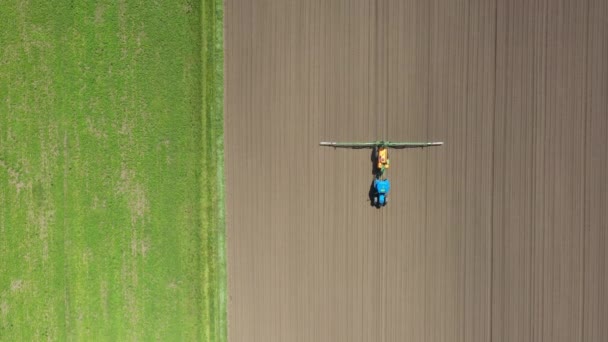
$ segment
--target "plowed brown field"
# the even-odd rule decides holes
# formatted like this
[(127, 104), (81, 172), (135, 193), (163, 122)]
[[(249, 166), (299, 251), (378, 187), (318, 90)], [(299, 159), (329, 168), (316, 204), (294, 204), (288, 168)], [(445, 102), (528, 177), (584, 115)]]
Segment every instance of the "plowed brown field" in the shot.
[[(320, 0), (298, 1), (225, 0), (227, 226), (229, 290), (229, 339), (235, 341), (608, 341), (608, 2), (604, 0), (511, 0), (432, 0)], [(361, 141), (381, 139), (396, 141), (446, 141), (444, 147), (392, 151), (389, 175), (393, 185), (388, 206), (380, 210), (370, 207), (367, 193), (372, 180), (370, 151), (318, 147), (319, 141)]]

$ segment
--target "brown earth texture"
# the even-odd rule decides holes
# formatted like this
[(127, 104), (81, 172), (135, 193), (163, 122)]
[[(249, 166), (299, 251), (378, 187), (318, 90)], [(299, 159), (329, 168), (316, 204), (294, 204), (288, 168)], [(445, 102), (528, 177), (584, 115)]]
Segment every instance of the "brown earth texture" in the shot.
[[(226, 155), (229, 340), (234, 341), (608, 341), (608, 2), (604, 0), (311, 0), (307, 1), (225, 0), (225, 131)], [(388, 205), (380, 210), (370, 206), (368, 193), (372, 179), (370, 150), (320, 148), (319, 141), (381, 141), (446, 141), (444, 146), (425, 149), (390, 150), (391, 166), (386, 176), (393, 182)]]

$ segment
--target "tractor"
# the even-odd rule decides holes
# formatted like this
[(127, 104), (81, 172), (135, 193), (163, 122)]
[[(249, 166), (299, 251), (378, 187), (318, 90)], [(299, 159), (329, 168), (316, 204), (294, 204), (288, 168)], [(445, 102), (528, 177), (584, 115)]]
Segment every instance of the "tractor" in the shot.
[(373, 196), (372, 194), (373, 205), (377, 207), (382, 207), (386, 205), (388, 201), (387, 197), (390, 190), (390, 181), (387, 179), (379, 179), (377, 178), (373, 180)]
[(351, 142), (321, 142), (320, 146), (327, 146), (337, 148), (351, 148), (355, 149), (368, 148), (373, 148), (372, 156), (374, 175), (370, 197), (372, 204), (378, 208), (385, 206), (387, 203), (387, 197), (390, 190), (390, 182), (385, 176), (385, 172), (390, 166), (390, 161), (388, 155), (388, 148), (395, 148), (399, 149), (406, 148), (419, 148), (443, 145), (443, 142), (424, 142), (420, 143), (412, 142), (397, 142), (378, 141), (374, 142), (365, 142), (361, 143)]

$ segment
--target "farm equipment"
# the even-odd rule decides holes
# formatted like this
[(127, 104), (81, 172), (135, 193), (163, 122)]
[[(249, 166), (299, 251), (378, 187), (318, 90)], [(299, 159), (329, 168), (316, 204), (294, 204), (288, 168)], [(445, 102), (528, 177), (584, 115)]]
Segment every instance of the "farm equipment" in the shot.
[(374, 179), (370, 196), (374, 206), (379, 207), (386, 205), (388, 192), (390, 191), (390, 182), (385, 176), (385, 172), (390, 166), (390, 162), (388, 154), (388, 149), (420, 148), (436, 146), (441, 146), (444, 142), (399, 142), (377, 141), (375, 142), (320, 142), (320, 146), (325, 146), (337, 148), (350, 148), (355, 149), (372, 148), (372, 159), (374, 172)]
[(390, 181), (387, 179), (381, 179), (375, 178), (373, 182), (373, 190), (374, 188), (372, 199), (374, 206), (379, 207), (387, 205), (387, 197), (390, 190)]
[(384, 146), (380, 146), (373, 149), (373, 158), (375, 162), (375, 170), (376, 170), (375, 174), (379, 174), (381, 177), (384, 173), (384, 171), (390, 167), (390, 160), (388, 157), (388, 148)]

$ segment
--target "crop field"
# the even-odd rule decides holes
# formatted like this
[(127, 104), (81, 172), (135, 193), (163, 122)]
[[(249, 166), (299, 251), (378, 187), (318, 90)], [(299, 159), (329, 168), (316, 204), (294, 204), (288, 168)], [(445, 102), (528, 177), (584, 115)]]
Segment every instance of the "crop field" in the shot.
[(0, 11), (0, 341), (77, 340), (81, 341), (174, 340), (226, 341), (226, 290), (224, 246), (223, 161), (223, 8), (220, 0), (106, 1), (62, 1), (3, 0)]
[[(519, 341), (586, 342), (608, 341), (608, 39), (608, 2), (604, 0), (313, 0), (307, 1), (225, 0), (225, 117), (229, 340), (233, 341), (447, 341)], [(444, 147), (390, 151), (391, 166), (386, 175), (393, 182), (387, 208), (371, 208), (368, 197), (372, 176), (369, 150), (320, 148), (319, 141), (445, 141)]]

